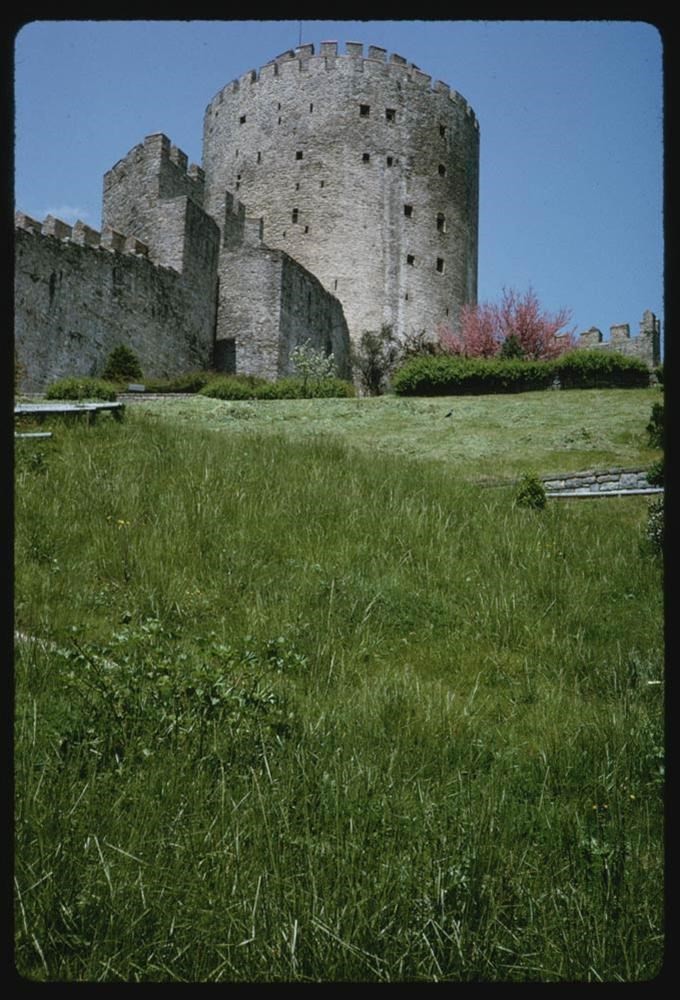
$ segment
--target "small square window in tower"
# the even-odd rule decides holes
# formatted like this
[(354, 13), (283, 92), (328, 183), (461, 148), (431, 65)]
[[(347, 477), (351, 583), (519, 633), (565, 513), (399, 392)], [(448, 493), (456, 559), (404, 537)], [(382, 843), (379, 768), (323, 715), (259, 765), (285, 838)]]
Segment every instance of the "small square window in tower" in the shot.
[(297, 224), (299, 215), (299, 210), (295, 207), (292, 211), (292, 222)]
[(394, 122), (396, 119), (396, 110), (392, 108), (386, 108), (385, 113), (386, 120), (389, 122)]
[(409, 204), (404, 204), (404, 216), (408, 218), (411, 218), (413, 214), (413, 206)]
[(447, 171), (446, 170), (446, 166), (443, 164), (439, 164), (438, 168), (438, 172), (440, 176), (445, 176)]
[(386, 162), (387, 167), (392, 167), (393, 163), (393, 158), (392, 156), (388, 156), (387, 155)]
[(370, 154), (365, 152), (362, 156), (362, 162), (366, 163), (370, 162)]
[(360, 117), (365, 118), (369, 117), (370, 113), (370, 105), (366, 104), (361, 104), (359, 107), (359, 113)]
[(440, 123), (439, 129), (439, 133), (440, 137), (445, 138), (446, 136), (446, 132), (447, 130), (445, 125), (441, 124)]
[(297, 151), (296, 152), (296, 160), (302, 160), (303, 158), (303, 151), (299, 150)]
[(443, 274), (444, 272), (444, 259), (442, 258), (437, 258), (436, 263), (436, 269), (438, 273)]
[(436, 219), (437, 231), (442, 232), (446, 232), (446, 222), (445, 217), (443, 213), (438, 213)]
[(243, 125), (246, 121), (246, 114), (242, 114), (239, 119), (239, 123)]
[(415, 256), (411, 254), (407, 254), (406, 261), (409, 266), (414, 266), (415, 262)]

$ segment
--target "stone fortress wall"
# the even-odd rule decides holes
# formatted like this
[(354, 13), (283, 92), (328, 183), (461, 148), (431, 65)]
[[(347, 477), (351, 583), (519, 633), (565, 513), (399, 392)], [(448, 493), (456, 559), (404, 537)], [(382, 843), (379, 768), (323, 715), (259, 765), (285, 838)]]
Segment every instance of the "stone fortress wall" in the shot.
[[(375, 46), (347, 43), (344, 55), (335, 42), (323, 42), (317, 55), (312, 45), (301, 45), (226, 85), (204, 111), (203, 167), (196, 165), (162, 133), (150, 134), (104, 175), (101, 233), (78, 221), (73, 227), (50, 216), (41, 223), (17, 212), (15, 267), (15, 352), (27, 373), (21, 389), (36, 392), (61, 375), (98, 375), (111, 349), (123, 342), (138, 354), (146, 376), (159, 378), (205, 367), (275, 378), (290, 373), (292, 348), (304, 341), (335, 355), (340, 376), (350, 377), (350, 339), (389, 323), (400, 337), (455, 324), (460, 306), (476, 302), (479, 132), (475, 115), (462, 97), (403, 58)], [(594, 329), (581, 335), (579, 346), (622, 351), (658, 364), (659, 328), (654, 314), (645, 313), (639, 338), (631, 338), (627, 326), (612, 327), (610, 342)]]
[(440, 321), (454, 323), (461, 305), (476, 301), (479, 131), (475, 115), (462, 97), (397, 54), (389, 56), (383, 48), (348, 42), (342, 55), (336, 42), (325, 42), (316, 55), (312, 45), (303, 45), (226, 85), (207, 106), (204, 121), (203, 159), (206, 210), (220, 221), (225, 190), (244, 201), (249, 214), (261, 221), (261, 237), (270, 248), (284, 251), (313, 274), (342, 303), (352, 339), (390, 323), (398, 336), (434, 329)]
[(18, 212), (15, 233), (15, 351), (26, 372), (21, 389), (37, 393), (53, 380), (68, 375), (99, 375), (109, 353), (121, 342), (132, 348), (149, 376), (177, 373), (207, 367), (212, 357), (212, 327), (214, 323), (214, 300), (201, 301), (199, 310), (187, 290), (186, 274), (151, 261), (149, 248), (134, 236), (126, 236), (109, 227), (98, 232), (78, 221), (73, 227), (49, 215), (42, 224)]
[(605, 341), (602, 333), (598, 328), (592, 327), (588, 330), (580, 333), (576, 347), (583, 349), (598, 349), (612, 351), (642, 360), (651, 367), (659, 366), (661, 357), (660, 346), (660, 321), (649, 309), (643, 313), (638, 336), (631, 337), (629, 324), (616, 324), (611, 326), (609, 339)]

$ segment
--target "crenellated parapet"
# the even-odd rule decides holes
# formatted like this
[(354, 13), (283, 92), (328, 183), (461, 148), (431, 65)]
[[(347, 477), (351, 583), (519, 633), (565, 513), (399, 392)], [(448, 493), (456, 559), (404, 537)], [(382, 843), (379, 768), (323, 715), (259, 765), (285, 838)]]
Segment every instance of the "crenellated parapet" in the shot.
[(313, 44), (306, 44), (286, 51), (259, 68), (250, 70), (230, 82), (217, 93), (206, 109), (206, 113), (218, 109), (228, 95), (251, 87), (261, 81), (276, 79), (287, 80), (297, 74), (315, 74), (321, 71), (335, 71), (340, 66), (348, 66), (354, 74), (363, 74), (375, 80), (383, 79), (412, 83), (424, 92), (446, 98), (459, 107), (477, 129), (478, 123), (473, 110), (460, 94), (443, 81), (435, 80), (416, 65), (397, 53), (388, 53), (386, 49), (375, 45), (369, 45), (365, 53), (363, 43), (349, 41), (345, 43), (345, 53), (339, 52), (338, 41), (323, 41), (316, 55)]
[(639, 332), (637, 336), (631, 336), (629, 323), (610, 325), (609, 338), (605, 340), (601, 331), (594, 326), (580, 333), (577, 346), (582, 349), (599, 349), (618, 353), (644, 360), (650, 367), (656, 367), (660, 362), (660, 322), (653, 312), (645, 310), (639, 325)]
[[(257, 70), (250, 70), (226, 85), (215, 96), (204, 115), (203, 154), (206, 211), (223, 227), (225, 190), (232, 192), (247, 208), (247, 216), (261, 221), (261, 237), (267, 246), (286, 253), (312, 273), (342, 303), (353, 338), (389, 323), (400, 339), (445, 322), (455, 326), (462, 305), (476, 301), (479, 167), (479, 126), (470, 106), (457, 92), (400, 55), (374, 44), (325, 42), (288, 49)], [(237, 236), (230, 222), (231, 234), (222, 244)]]
[(21, 212), (16, 212), (15, 217), (15, 228), (29, 232), (39, 236), (49, 237), (76, 245), (123, 254), (131, 254), (142, 257), (148, 257), (149, 247), (134, 236), (127, 236), (108, 226), (104, 226), (101, 231), (96, 230), (79, 220), (72, 225), (48, 214), (42, 223)]
[(171, 197), (185, 195), (201, 207), (203, 203), (204, 183), (204, 172), (200, 166), (189, 162), (187, 154), (171, 142), (164, 133), (154, 133), (145, 137), (144, 141), (135, 146), (104, 175), (104, 195), (117, 185), (134, 179), (154, 186), (157, 197)]

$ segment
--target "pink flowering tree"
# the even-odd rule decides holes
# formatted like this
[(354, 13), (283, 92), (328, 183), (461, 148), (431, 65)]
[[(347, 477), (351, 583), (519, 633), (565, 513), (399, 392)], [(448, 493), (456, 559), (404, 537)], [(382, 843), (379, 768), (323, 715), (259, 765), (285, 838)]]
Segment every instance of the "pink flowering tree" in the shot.
[(493, 357), (501, 355), (537, 360), (555, 358), (575, 346), (573, 331), (564, 330), (571, 317), (570, 310), (562, 309), (553, 315), (542, 308), (532, 288), (521, 295), (512, 289), (504, 289), (500, 304), (483, 303), (473, 306), (464, 306), (460, 313), (459, 330), (455, 333), (447, 326), (440, 326), (437, 331), (440, 348), (444, 353), (468, 357)]

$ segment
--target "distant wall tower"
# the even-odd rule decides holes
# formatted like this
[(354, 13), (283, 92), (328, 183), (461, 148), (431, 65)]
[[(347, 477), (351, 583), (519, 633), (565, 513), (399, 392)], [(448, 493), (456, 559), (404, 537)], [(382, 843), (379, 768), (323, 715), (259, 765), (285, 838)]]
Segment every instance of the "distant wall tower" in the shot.
[(314, 274), (326, 289), (341, 301), (352, 338), (388, 322), (399, 336), (432, 331), (442, 322), (455, 327), (461, 306), (477, 301), (479, 130), (474, 113), (462, 97), (402, 58), (375, 46), (347, 43), (345, 54), (339, 54), (336, 42), (323, 42), (316, 56), (312, 45), (302, 45), (225, 86), (207, 107), (204, 120), (203, 167), (205, 172), (204, 207), (221, 225), (226, 190), (232, 192), (245, 204), (248, 214), (261, 220), (264, 244), (285, 252)]

